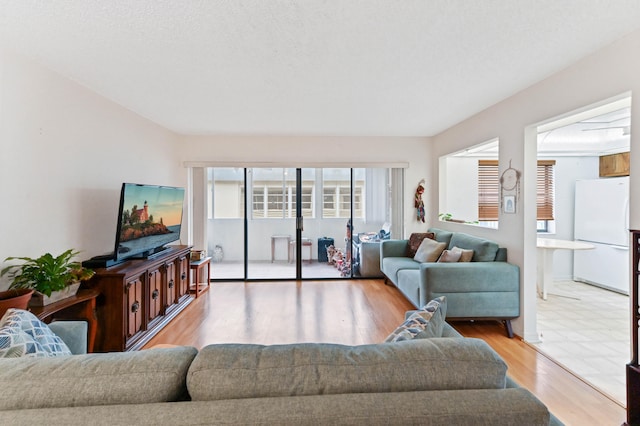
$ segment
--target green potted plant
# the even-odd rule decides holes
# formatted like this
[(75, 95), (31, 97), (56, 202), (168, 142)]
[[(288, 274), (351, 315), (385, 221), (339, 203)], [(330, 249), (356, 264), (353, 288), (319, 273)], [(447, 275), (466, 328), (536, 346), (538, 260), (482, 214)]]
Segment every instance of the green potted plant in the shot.
[(95, 274), (91, 269), (82, 267), (81, 263), (72, 259), (80, 252), (70, 249), (55, 257), (49, 253), (47, 253), (37, 258), (23, 257), (8, 257), (4, 262), (18, 260), (23, 263), (6, 266), (0, 273), (0, 277), (5, 276), (12, 280), (9, 289), (34, 289), (35, 293), (32, 298), (31, 304), (38, 306), (46, 305), (58, 300), (75, 295), (81, 281), (89, 279)]

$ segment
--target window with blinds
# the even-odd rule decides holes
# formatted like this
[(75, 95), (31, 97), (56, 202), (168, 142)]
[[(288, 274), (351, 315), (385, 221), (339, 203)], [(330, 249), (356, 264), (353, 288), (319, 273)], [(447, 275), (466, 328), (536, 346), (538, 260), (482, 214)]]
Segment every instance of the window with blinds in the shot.
[(498, 219), (500, 201), (499, 198), (500, 192), (498, 170), (498, 160), (479, 160), (478, 165), (478, 221), (497, 221)]
[(539, 160), (537, 167), (537, 220), (554, 220), (554, 172), (555, 160)]
[[(497, 160), (479, 160), (478, 165), (478, 216), (480, 221), (497, 221), (499, 212), (500, 200), (500, 194), (499, 169)], [(541, 221), (546, 220), (554, 220), (554, 172), (555, 160), (539, 160), (537, 166), (537, 194), (536, 198), (537, 206), (537, 220)]]

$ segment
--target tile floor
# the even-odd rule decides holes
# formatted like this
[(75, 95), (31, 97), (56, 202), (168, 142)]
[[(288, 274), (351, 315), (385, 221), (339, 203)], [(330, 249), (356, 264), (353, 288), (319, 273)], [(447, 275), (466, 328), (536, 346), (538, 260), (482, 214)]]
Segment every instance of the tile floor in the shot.
[(572, 281), (556, 281), (554, 290), (560, 294), (573, 295), (576, 299), (554, 295), (549, 295), (546, 301), (539, 298), (537, 303), (538, 313), (538, 331), (541, 335), (542, 343), (532, 344), (537, 348), (621, 404), (626, 405), (625, 365), (631, 360), (630, 347), (630, 314), (629, 297), (591, 285)]

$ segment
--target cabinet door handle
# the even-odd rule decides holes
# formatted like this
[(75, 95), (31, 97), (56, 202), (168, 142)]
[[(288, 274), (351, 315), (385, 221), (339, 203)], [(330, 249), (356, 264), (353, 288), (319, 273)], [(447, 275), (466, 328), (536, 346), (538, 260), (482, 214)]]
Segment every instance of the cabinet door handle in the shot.
[(139, 308), (140, 305), (138, 301), (135, 301), (131, 306), (131, 312), (134, 313), (138, 312)]
[(182, 272), (181, 276), (181, 280), (185, 280), (187, 276), (186, 277), (186, 272)]
[(174, 280), (170, 280), (168, 284), (168, 288), (171, 289), (174, 287)]
[(157, 289), (152, 292), (152, 299), (157, 299), (159, 295), (159, 291)]

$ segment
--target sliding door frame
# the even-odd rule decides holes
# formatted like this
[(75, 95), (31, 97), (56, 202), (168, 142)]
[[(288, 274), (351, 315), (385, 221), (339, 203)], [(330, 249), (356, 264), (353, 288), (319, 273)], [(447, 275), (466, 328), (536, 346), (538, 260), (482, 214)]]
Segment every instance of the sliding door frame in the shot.
[[(302, 278), (302, 236), (304, 221), (302, 214), (302, 168), (320, 169), (329, 168), (349, 168), (351, 197), (350, 210), (350, 223), (353, 231), (354, 199), (354, 168), (380, 168), (391, 169), (392, 181), (392, 190), (389, 199), (393, 204), (391, 222), (395, 235), (402, 235), (403, 222), (397, 223), (398, 219), (402, 218), (402, 200), (396, 200), (398, 196), (402, 199), (404, 194), (398, 194), (394, 192), (404, 189), (404, 169), (408, 168), (408, 163), (363, 163), (359, 164), (325, 163), (308, 163), (295, 166), (296, 174), (296, 222), (295, 239), (296, 267), (295, 278), (249, 278), (249, 231), (250, 209), (252, 205), (247, 188), (252, 184), (249, 180), (248, 169), (264, 167), (272, 168), (277, 167), (294, 168), (290, 165), (258, 162), (239, 165), (216, 162), (185, 162), (185, 166), (189, 168), (189, 196), (186, 216), (191, 221), (187, 228), (189, 243), (197, 242), (193, 249), (207, 249), (207, 230), (208, 218), (206, 204), (207, 195), (206, 168), (242, 168), (245, 188), (243, 203), (244, 207), (243, 230), (243, 277), (224, 278), (215, 278), (211, 281), (265, 281), (300, 280), (332, 280), (336, 278), (316, 277)], [(354, 265), (352, 260), (349, 276), (340, 279), (354, 279)], [(344, 243), (352, 248), (353, 234)], [(204, 237), (197, 239), (194, 235), (204, 233)], [(196, 194), (203, 194), (199, 198)], [(195, 225), (201, 221), (201, 225)]]

